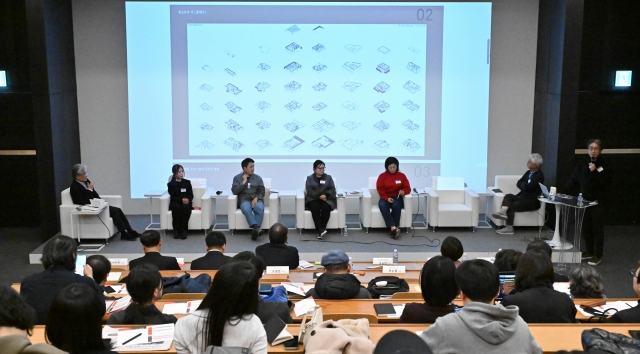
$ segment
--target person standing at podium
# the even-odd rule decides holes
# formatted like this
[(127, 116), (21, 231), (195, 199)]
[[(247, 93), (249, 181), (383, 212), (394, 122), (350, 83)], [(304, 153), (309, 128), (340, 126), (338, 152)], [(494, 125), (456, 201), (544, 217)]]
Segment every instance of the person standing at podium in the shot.
[(563, 190), (564, 193), (569, 194), (575, 193), (576, 188), (586, 201), (598, 201), (598, 205), (591, 206), (586, 209), (584, 214), (582, 230), (585, 240), (585, 244), (586, 252), (582, 254), (582, 260), (589, 259), (588, 264), (595, 266), (599, 264), (603, 255), (604, 239), (604, 227), (603, 222), (606, 199), (606, 189), (610, 182), (611, 169), (606, 160), (602, 158), (601, 154), (602, 150), (602, 143), (600, 139), (592, 139), (588, 141), (588, 159), (578, 162), (574, 168), (572, 173)]
[(174, 235), (174, 239), (186, 239), (188, 232), (188, 223), (192, 212), (193, 192), (191, 182), (187, 179), (184, 178), (184, 167), (176, 163), (172, 168), (173, 175), (171, 179), (167, 184), (168, 192), (170, 199), (169, 209), (172, 213), (172, 224)]

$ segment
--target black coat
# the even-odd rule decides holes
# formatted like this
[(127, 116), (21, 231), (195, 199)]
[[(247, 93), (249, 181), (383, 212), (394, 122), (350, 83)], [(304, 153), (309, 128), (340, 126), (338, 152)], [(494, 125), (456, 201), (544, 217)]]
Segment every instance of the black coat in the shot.
[(204, 256), (196, 259), (192, 261), (191, 266), (191, 270), (217, 270), (228, 262), (232, 258), (224, 255), (221, 252), (214, 250), (209, 252)]
[(127, 315), (127, 311), (133, 311), (136, 305), (132, 303), (126, 309), (112, 314), (107, 321), (107, 324), (142, 324), (155, 325), (173, 323), (175, 324), (177, 322), (177, 318), (173, 315), (164, 314), (154, 305), (156, 304), (145, 306), (137, 306), (140, 313), (144, 319), (144, 321), (140, 323), (125, 323), (125, 316)]
[(261, 297), (259, 298), (257, 314), (263, 324), (266, 324), (269, 319), (274, 315), (278, 316), (282, 321), (288, 324), (293, 323), (292, 318), (290, 314), (290, 309), (287, 303), (281, 302), (267, 302)]
[(322, 178), (318, 179), (315, 174), (315, 173), (307, 177), (305, 184), (306, 195), (305, 198), (305, 204), (314, 200), (318, 200), (320, 195), (326, 195), (326, 202), (330, 205), (332, 209), (336, 209), (337, 203), (336, 199), (337, 197), (335, 184), (331, 176), (326, 174), (323, 174)]
[[(70, 195), (74, 204), (81, 205), (86, 205), (91, 203), (90, 200), (91, 199), (101, 198), (100, 197), (96, 190), (91, 191), (86, 188), (83, 183), (76, 180), (74, 180), (70, 187)], [(86, 181), (89, 182), (89, 180)]]
[(519, 307), (519, 315), (528, 323), (576, 323), (575, 317), (577, 312), (576, 308), (572, 300), (567, 294), (556, 291), (550, 286), (543, 286), (527, 289), (508, 296), (504, 297), (501, 304), (504, 306), (515, 305)]
[[(96, 282), (91, 278), (76, 274), (72, 271), (67, 269), (62, 266), (55, 265), (42, 272), (30, 275), (21, 282), (20, 294), (27, 304), (31, 306), (36, 312), (37, 317), (35, 324), (45, 324), (50, 307), (54, 299), (62, 289), (71, 284), (84, 283), (92, 286), (102, 299), (102, 294)], [(107, 308), (103, 308), (103, 313)]]
[(158, 252), (147, 252), (143, 257), (132, 260), (129, 263), (129, 269), (132, 269), (142, 264), (152, 264), (156, 266), (160, 270), (180, 270), (180, 268), (176, 258), (175, 257), (163, 256)]
[(367, 289), (362, 287), (360, 281), (352, 274), (337, 274), (325, 273), (318, 277), (314, 288), (307, 292), (306, 296), (311, 296), (315, 298), (326, 299), (349, 299), (353, 298), (362, 299), (372, 299), (370, 292)]
[(620, 311), (611, 316), (606, 322), (615, 323), (640, 323), (640, 299), (637, 306), (635, 307)]
[[(183, 179), (178, 183), (175, 178), (171, 178), (173, 179), (167, 184), (168, 191), (170, 198), (169, 210), (172, 210), (176, 205), (179, 206), (184, 205), (182, 201), (183, 198), (187, 198), (189, 201), (189, 206), (192, 207), (193, 195), (192, 185), (189, 180)], [(182, 191), (184, 188), (184, 192)]]
[(530, 171), (526, 171), (523, 175), (518, 181), (516, 185), (520, 191), (517, 195), (521, 201), (525, 201), (534, 204), (536, 209), (540, 207), (540, 203), (538, 197), (542, 194), (540, 185), (538, 184), (540, 183), (544, 184), (544, 174), (540, 169), (531, 175), (531, 179), (529, 179)]
[(610, 183), (611, 168), (606, 160), (599, 156), (595, 163), (596, 168), (593, 172), (589, 168), (590, 159), (577, 163), (572, 173), (563, 190), (564, 193), (579, 195), (574, 191), (578, 188), (578, 193), (582, 193), (585, 200), (592, 201), (598, 201), (601, 206), (606, 200), (606, 195), (608, 187)]
[(266, 266), (289, 266), (290, 269), (296, 269), (299, 265), (299, 255), (298, 251), (295, 247), (284, 244), (268, 243), (256, 247), (255, 253), (263, 260)]
[(444, 306), (430, 306), (425, 303), (407, 303), (401, 316), (399, 319), (399, 323), (435, 323), (436, 319), (450, 313), (454, 313), (456, 306), (452, 304)]

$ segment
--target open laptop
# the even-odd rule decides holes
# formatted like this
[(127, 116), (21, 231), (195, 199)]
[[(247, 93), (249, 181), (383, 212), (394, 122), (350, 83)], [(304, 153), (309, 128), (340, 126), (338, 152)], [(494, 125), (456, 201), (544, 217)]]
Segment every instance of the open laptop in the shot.
[[(569, 195), (562, 194), (556, 193), (556, 195), (555, 196), (551, 196), (546, 186), (541, 183), (539, 183), (542, 193), (545, 197), (546, 198), (551, 201), (557, 201), (562, 202), (567, 204), (576, 205), (578, 199), (574, 197)], [(586, 200), (583, 202), (588, 203)]]
[(499, 287), (499, 294), (495, 301), (501, 301), (504, 297), (509, 295), (509, 294), (515, 287), (515, 272), (500, 272), (499, 275), (500, 286)]

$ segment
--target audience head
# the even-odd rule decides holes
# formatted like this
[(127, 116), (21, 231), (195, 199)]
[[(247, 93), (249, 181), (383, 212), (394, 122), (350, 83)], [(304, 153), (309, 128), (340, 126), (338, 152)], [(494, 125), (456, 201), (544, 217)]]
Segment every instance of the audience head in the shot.
[(92, 268), (93, 274), (93, 278), (97, 284), (102, 285), (105, 283), (109, 273), (111, 270), (111, 264), (109, 260), (105, 257), (101, 255), (93, 255), (88, 257), (87, 258), (86, 263)]
[(341, 250), (332, 250), (322, 256), (321, 265), (325, 267), (325, 271), (329, 273), (348, 273), (350, 270), (349, 258), (345, 252)]
[(552, 287), (554, 280), (554, 272), (551, 260), (546, 253), (535, 250), (529, 250), (521, 256), (516, 269), (515, 287), (519, 292), (530, 288), (541, 287)]
[(77, 244), (75, 240), (67, 236), (60, 235), (54, 237), (45, 244), (41, 261), (46, 270), (47, 269), (53, 266), (61, 266), (68, 270), (73, 271), (75, 270), (75, 261), (77, 249)]
[(424, 265), (420, 274), (420, 280), (422, 295), (426, 303), (431, 306), (444, 306), (450, 303), (459, 294), (459, 290), (456, 284), (456, 266), (450, 258), (442, 256), (435, 256), (427, 261)]
[[(184, 178), (184, 169), (182, 165), (178, 164), (174, 164), (172, 167), (172, 172), (174, 180), (175, 179), (180, 178)], [(181, 172), (181, 176), (180, 174)]]
[(385, 334), (379, 341), (376, 346), (373, 354), (432, 354), (432, 352), (423, 339), (414, 333), (406, 330), (394, 330)]
[(255, 163), (256, 162), (252, 159), (250, 158), (246, 158), (242, 160), (241, 165), (242, 169), (244, 170), (248, 168), (251, 163)]
[(104, 314), (104, 301), (99, 293), (86, 283), (76, 283), (69, 285), (60, 291), (52, 303), (48, 315), (46, 322), (45, 335), (47, 340), (56, 347), (70, 353), (83, 353), (107, 349), (102, 339), (102, 318)]
[(287, 242), (288, 236), (288, 228), (283, 224), (278, 222), (271, 226), (269, 230), (269, 237), (270, 243), (281, 244), (283, 244)]
[(214, 277), (212, 284), (207, 294), (197, 310), (209, 309), (205, 323), (204, 340), (204, 347), (211, 345), (218, 346), (222, 346), (222, 338), (225, 324), (231, 319), (238, 319), (257, 312), (258, 302), (258, 288), (259, 280), (255, 275), (255, 267), (247, 262), (231, 262), (223, 266), (219, 269)]
[(87, 166), (82, 164), (75, 164), (72, 168), (72, 175), (73, 179), (77, 179), (81, 180), (86, 179), (85, 176), (87, 172)]
[(603, 149), (602, 141), (599, 139), (590, 139), (587, 144), (588, 146), (589, 156), (594, 159), (598, 158)]
[(529, 156), (527, 164), (527, 167), (532, 170), (536, 170), (540, 168), (541, 167), (543, 163), (543, 159), (541, 155), (537, 153), (534, 153)]
[(159, 232), (155, 230), (146, 230), (141, 234), (140, 239), (141, 244), (146, 248), (152, 248), (157, 247), (161, 245), (161, 237)]
[(266, 267), (262, 258), (256, 255), (250, 251), (244, 251), (239, 253), (232, 257), (229, 263), (234, 262), (245, 261), (250, 263), (254, 266), (256, 273), (257, 278), (260, 279)]
[(460, 290), (469, 300), (473, 301), (493, 304), (494, 299), (497, 297), (500, 285), (498, 269), (494, 265), (487, 261), (479, 259), (464, 262), (457, 268), (455, 277), (456, 283)]
[(36, 317), (36, 313), (23, 299), (15, 290), (8, 286), (0, 286), (0, 328), (12, 328), (24, 331), (25, 336), (31, 336), (34, 325), (34, 320)]
[(519, 260), (523, 253), (512, 249), (505, 249), (499, 251), (495, 256), (494, 264), (500, 272), (511, 272), (516, 270)]
[[(388, 157), (385, 161), (385, 169), (387, 172), (394, 173), (398, 171), (400, 171), (399, 166), (399, 162), (397, 158), (393, 157)], [(395, 169), (393, 166), (391, 165), (395, 165)]]
[(551, 258), (552, 256), (552, 249), (550, 245), (546, 242), (542, 240), (536, 240), (529, 243), (526, 249), (526, 251), (532, 250), (536, 250), (542, 252), (546, 254)]
[(162, 297), (163, 282), (162, 277), (158, 269), (155, 265), (146, 263), (148, 264), (142, 264), (132, 269), (126, 279), (126, 284), (127, 290), (133, 301), (139, 304), (146, 305), (156, 303), (154, 302)]
[(216, 249), (220, 250), (224, 250), (224, 249), (226, 245), (226, 239), (225, 235), (221, 232), (217, 231), (213, 231), (209, 233), (208, 233), (205, 240), (207, 248), (207, 250)]
[(464, 252), (462, 244), (456, 237), (452, 236), (448, 236), (443, 240), (441, 247), (441, 255), (450, 259), (455, 262), (461, 258)]
[(601, 298), (604, 290), (604, 285), (601, 277), (595, 268), (585, 264), (580, 264), (577, 268), (572, 271), (570, 275), (570, 292), (573, 298)]

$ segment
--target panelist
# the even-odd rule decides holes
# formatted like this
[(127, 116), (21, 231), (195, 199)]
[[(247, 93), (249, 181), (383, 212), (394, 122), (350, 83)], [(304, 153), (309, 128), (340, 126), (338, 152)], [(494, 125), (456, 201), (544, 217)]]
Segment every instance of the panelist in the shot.
[(509, 235), (513, 235), (514, 231), (513, 227), (515, 212), (520, 212), (536, 210), (540, 208), (540, 202), (537, 198), (541, 193), (540, 183), (544, 184), (544, 176), (540, 168), (543, 162), (543, 160), (540, 154), (535, 153), (530, 155), (526, 165), (528, 169), (518, 181), (516, 185), (520, 191), (517, 195), (511, 194), (506, 194), (502, 203), (502, 209), (498, 212), (493, 214), (493, 217), (497, 219), (506, 220), (506, 226), (496, 231), (498, 234)]
[(336, 189), (335, 184), (331, 176), (325, 173), (325, 166), (324, 162), (320, 160), (316, 160), (313, 164), (314, 173), (307, 177), (305, 185), (306, 194), (305, 199), (305, 206), (311, 213), (318, 235), (318, 239), (322, 240), (326, 232), (326, 226), (330, 218), (330, 212), (336, 208)]
[(396, 240), (400, 232), (399, 228), (401, 215), (404, 204), (403, 199), (404, 195), (411, 192), (410, 184), (407, 178), (403, 173), (399, 171), (399, 161), (394, 157), (388, 157), (385, 161), (385, 167), (386, 171), (379, 175), (376, 186), (380, 199), (378, 204), (386, 225), (390, 230), (390, 236)]
[(170, 200), (169, 209), (172, 213), (172, 223), (174, 235), (174, 239), (181, 239), (185, 240), (187, 237), (188, 224), (192, 211), (193, 192), (191, 182), (187, 179), (184, 178), (184, 167), (176, 163), (172, 168), (173, 175), (171, 179), (167, 184), (168, 192), (170, 196)]
[(261, 177), (254, 173), (255, 167), (255, 161), (250, 158), (245, 158), (241, 163), (243, 172), (235, 176), (232, 183), (232, 193), (237, 196), (237, 205), (245, 216), (247, 222), (252, 229), (251, 239), (256, 240), (259, 236), (263, 234), (261, 227), (264, 215), (264, 204), (263, 200), (265, 193), (265, 189), (263, 181)]
[[(87, 166), (81, 164), (77, 164), (72, 167), (72, 175), (74, 179), (70, 187), (70, 195), (74, 204), (83, 205), (91, 204), (90, 199), (101, 198), (94, 187), (93, 183), (88, 179)], [(134, 240), (141, 235), (136, 231), (132, 229), (126, 217), (120, 208), (109, 205), (109, 213), (113, 221), (121, 235), (121, 240)]]

